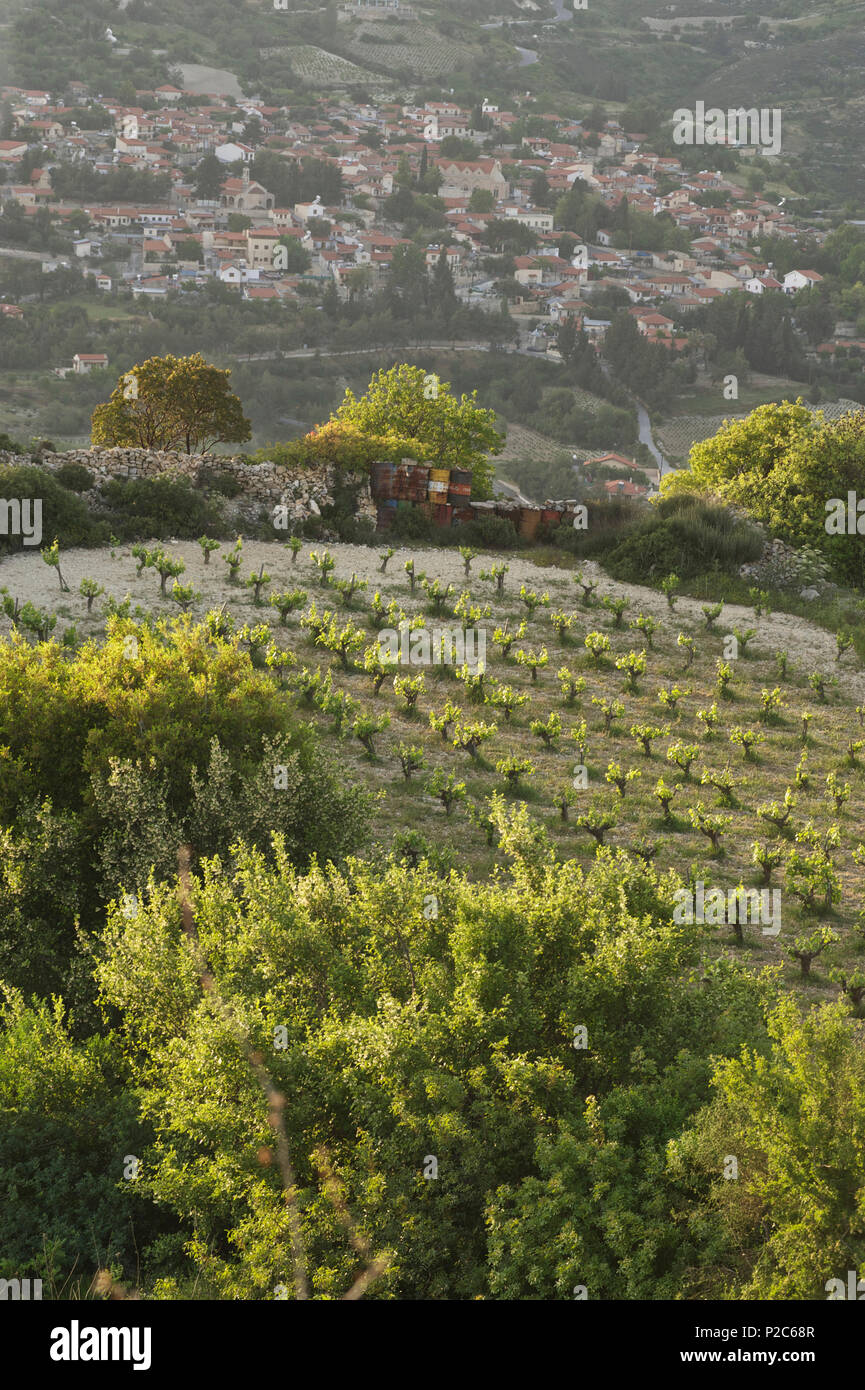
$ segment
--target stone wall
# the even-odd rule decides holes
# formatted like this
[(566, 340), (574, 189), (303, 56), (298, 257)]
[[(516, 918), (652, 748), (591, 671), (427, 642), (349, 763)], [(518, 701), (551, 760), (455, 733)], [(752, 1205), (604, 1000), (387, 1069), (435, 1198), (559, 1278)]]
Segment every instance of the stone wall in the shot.
[[(132, 479), (168, 475), (187, 478), (195, 485), (210, 473), (218, 473), (235, 479), (240, 489), (236, 498), (226, 500), (227, 511), (238, 520), (254, 520), (262, 506), (273, 512), (277, 507), (285, 507), (288, 522), (301, 521), (320, 513), (321, 508), (333, 502), (333, 489), (337, 471), (332, 466), (288, 467), (268, 461), (252, 465), (240, 457), (211, 454), (186, 454), (178, 452), (156, 452), (134, 448), (93, 448), (29, 456), (0, 452), (0, 463), (16, 466), (35, 465), (54, 473), (65, 464), (80, 464), (93, 473), (96, 487), (112, 479)], [(346, 481), (359, 483), (356, 513), (376, 521), (376, 508), (372, 500), (367, 475), (347, 474)]]

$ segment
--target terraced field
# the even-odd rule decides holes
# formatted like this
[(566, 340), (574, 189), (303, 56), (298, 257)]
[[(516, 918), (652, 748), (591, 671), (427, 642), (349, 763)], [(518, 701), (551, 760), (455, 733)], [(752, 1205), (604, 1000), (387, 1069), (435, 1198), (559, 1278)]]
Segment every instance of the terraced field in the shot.
[[(533, 459), (563, 461), (575, 453), (580, 457), (588, 456), (587, 451), (567, 450), (557, 442), (524, 425), (508, 423), (505, 426), (507, 431), (505, 447), (497, 459), (502, 463), (509, 460), (529, 458)], [(499, 427), (506, 423), (499, 421)]]
[(290, 59), (293, 70), (299, 78), (316, 85), (335, 86), (368, 82), (376, 79), (376, 74), (351, 61), (312, 45), (300, 45), (290, 47), (285, 50)]
[(359, 27), (345, 46), (358, 61), (386, 71), (407, 70), (422, 75), (434, 76), (448, 74), (463, 66), (473, 51), (467, 46), (447, 39), (421, 24), (402, 24), (399, 30), (400, 42), (381, 42), (382, 26), (377, 24), (366, 24)]

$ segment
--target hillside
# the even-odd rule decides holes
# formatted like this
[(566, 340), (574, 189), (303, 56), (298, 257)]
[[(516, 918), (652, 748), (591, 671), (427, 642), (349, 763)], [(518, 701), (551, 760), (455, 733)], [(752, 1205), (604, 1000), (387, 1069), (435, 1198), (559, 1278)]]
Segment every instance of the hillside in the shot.
[[(293, 565), (284, 548), (247, 540), (243, 572), (265, 568), (273, 592), (300, 585), (308, 601), (282, 625), (276, 614), (230, 584), (218, 556), (206, 567), (194, 542), (172, 545), (197, 595), (193, 616), (226, 603), (237, 624), (266, 622), (278, 646), (296, 652), (299, 664), (332, 672), (334, 687), (390, 721), (371, 758), (349, 737), (341, 746), (353, 779), (380, 792), (375, 834), (386, 843), (409, 825), (436, 848), (457, 855), (481, 879), (499, 862), (477, 830), (466, 835), (465, 808), (507, 788), (494, 765), (507, 756), (529, 759), (533, 767), (516, 794), (543, 823), (562, 854), (588, 865), (595, 851), (591, 836), (576, 833), (574, 819), (597, 802), (617, 814), (607, 839), (624, 848), (655, 840), (658, 868), (684, 869), (726, 889), (755, 882), (751, 851), (755, 838), (774, 842), (786, 858), (803, 823), (812, 821), (821, 835), (835, 822), (841, 831), (838, 861), (840, 904), (816, 915), (841, 933), (833, 960), (853, 970), (865, 950), (858, 915), (864, 877), (849, 856), (865, 838), (860, 758), (843, 754), (860, 723), (852, 711), (865, 700), (865, 676), (856, 660), (839, 663), (832, 634), (790, 612), (755, 618), (752, 609), (729, 602), (709, 633), (698, 601), (682, 597), (672, 611), (657, 590), (611, 581), (593, 561), (577, 569), (545, 566), (528, 555), (479, 554), (466, 583), (462, 558), (451, 551), (398, 548), (380, 574), (380, 548), (331, 544), (334, 580), (356, 575), (365, 586), (348, 605), (331, 585), (323, 589), (308, 546)], [(479, 622), (487, 643), (486, 692), (505, 684), (528, 700), (505, 721), (492, 705), (476, 705), (448, 666), (426, 667), (416, 711), (410, 714), (387, 684), (374, 699), (368, 675), (331, 663), (302, 624), (310, 605), (335, 608), (341, 622), (358, 624), (368, 644), (386, 620), (369, 610), (373, 594), (433, 626), (448, 625), (451, 604), (467, 589), (473, 603), (490, 606), (490, 617)], [(74, 594), (85, 575), (97, 580), (116, 603), (128, 596), (146, 612), (169, 615), (174, 607), (147, 571), (136, 579), (132, 553), (122, 548), (111, 551), (69, 551), (63, 572)], [(36, 557), (18, 555), (4, 563), (1, 574), (7, 590), (76, 623), (82, 638), (104, 634), (104, 619), (87, 616), (80, 598), (57, 601), (55, 577)], [(428, 714), (451, 700), (470, 718), (496, 723), (497, 733), (475, 760), (452, 749), (429, 727)], [(785, 955), (792, 940), (816, 923), (787, 890), (783, 935), (768, 942), (750, 934), (741, 956), (755, 965), (781, 963), (790, 986), (797, 989), (798, 968)], [(569, 823), (563, 822), (556, 800), (572, 783), (573, 731), (586, 723), (588, 788), (573, 797)], [(425, 780), (436, 767), (463, 781), (469, 800), (449, 817), (424, 789)], [(410, 559), (430, 580), (453, 586), (453, 599), (434, 616), (419, 589), (412, 597), (404, 565)], [(698, 803), (731, 819), (717, 855), (688, 821), (688, 809)], [(718, 698), (717, 669), (727, 635), (737, 630), (754, 634), (732, 667), (728, 698)], [(757, 815), (758, 807), (782, 800), (791, 786), (799, 802), (781, 836)], [(424, 748), (429, 771), (405, 783), (394, 751), (401, 741)], [(646, 670), (635, 693), (622, 694), (626, 683), (614, 662), (633, 650), (646, 652)], [(833, 773), (854, 785), (854, 797), (838, 815), (825, 795), (826, 777)], [(679, 787), (672, 819), (666, 823), (652, 794), (659, 776)], [(700, 784), (703, 769), (730, 767), (735, 787), (727, 797)], [(753, 728), (762, 739), (752, 762), (728, 740), (733, 727)], [(623, 799), (603, 778), (608, 763), (640, 773)], [(505, 660), (492, 637), (496, 626), (516, 632), (525, 619), (526, 632)], [(693, 771), (686, 777), (666, 758), (668, 748), (693, 743)], [(647, 759), (628, 730), (642, 723), (662, 729)], [(529, 726), (558, 714), (562, 733), (548, 749)], [(509, 565), (502, 598), (478, 575), (495, 561)], [(807, 997), (831, 997), (835, 991), (824, 971), (816, 968), (807, 981)], [(548, 653), (536, 680), (513, 657), (521, 649)], [(607, 636), (610, 651), (594, 663), (583, 644), (590, 631)], [(625, 704), (605, 735), (596, 702), (618, 699)], [(576, 699), (564, 700), (558, 671), (571, 670), (583, 687)], [(761, 713), (761, 691), (779, 689), (783, 703), (778, 715)], [(658, 702), (658, 691), (679, 686), (684, 692), (673, 713)], [(728, 952), (734, 944), (721, 931), (705, 942), (709, 955)], [(621, 627), (603, 605), (607, 597), (628, 599)], [(550, 600), (531, 615), (519, 596), (522, 587)], [(597, 585), (590, 607), (581, 603), (578, 572)], [(650, 644), (632, 622), (645, 614), (658, 626)], [(715, 704), (719, 723), (711, 735), (696, 715)], [(827, 684), (823, 701), (808, 682), (817, 671)], [(326, 742), (334, 739), (331, 721), (315, 715)], [(695, 655), (691, 666), (679, 638), (693, 638)], [(559, 637), (550, 619), (563, 612), (568, 620)], [(801, 739), (802, 715), (809, 717), (808, 740)], [(780, 674), (776, 653), (785, 652), (785, 674)], [(807, 782), (796, 773), (807, 763)]]
[[(857, 1329), (818, 1304), (865, 1298), (865, 549), (865, 0), (685, 0), (166, 0), (0, 0), (0, 1301), (43, 1302), (17, 1338), (35, 1364), (88, 1360), (249, 1376), (263, 1330), (306, 1330), (309, 1301), (401, 1304), (562, 1302), (618, 1363), (815, 1362), (825, 1380)], [(745, 144), (740, 125), (711, 149), (674, 141), (674, 111), (712, 102), (781, 113), (778, 157)]]
[[(415, 513), (395, 507), (365, 545), (333, 542), (331, 526), (361, 523), (324, 499), (345, 491), (331, 473), (277, 478), (274, 464), (235, 462), (233, 476), (177, 455), (197, 488), (155, 472), (98, 494), (80, 461), (55, 468), (49, 523), (95, 544), (9, 553), (0, 566), (0, 980), (0, 1188), (32, 1191), (25, 1214), (7, 1223), (0, 1277), (43, 1277), (50, 1297), (252, 1302), (306, 1299), (696, 1301), (816, 1299), (861, 1258), (854, 1209), (865, 1159), (848, 1140), (863, 1107), (864, 625), (860, 598), (848, 589), (750, 591), (734, 561), (764, 550), (750, 525), (694, 506), (655, 552), (645, 530), (630, 563), (656, 587), (610, 580), (607, 570), (648, 518), (614, 501), (593, 506), (588, 533), (539, 531), (535, 545), (486, 512), (495, 547), (457, 548), (464, 530), (408, 546), (395, 538)], [(265, 534), (269, 499), (286, 490), (303, 533), (285, 543), (236, 537), (231, 524)], [(788, 1177), (803, 1152), (828, 1156), (833, 1209), (816, 1222), (810, 1178)], [(652, 1259), (635, 1264), (609, 1223), (611, 1172), (616, 1202)], [(421, 646), (439, 634), (466, 645), (464, 666), (428, 659)], [(34, 1132), (63, 1138), (50, 1185)], [(145, 461), (119, 449), (104, 461), (122, 474)], [(764, 1195), (762, 1174), (787, 1187), (781, 1210)], [(686, 583), (659, 582), (672, 547)], [(718, 1170), (731, 1154), (742, 1169), (736, 1185)], [(139, 539), (97, 544), (110, 526)], [(413, 650), (388, 652), (402, 625)], [(141, 543), (156, 512), (160, 546)], [(574, 539), (593, 553), (578, 570)]]
[[(503, 100), (525, 90), (527, 73), (540, 110), (581, 116), (594, 100), (606, 104), (611, 115), (627, 109), (630, 125), (655, 134), (669, 128), (673, 110), (701, 99), (708, 105), (776, 104), (782, 110), (785, 135), (777, 177), (782, 187), (845, 204), (865, 192), (857, 154), (862, 142), (865, 107), (860, 95), (865, 64), (861, 0), (835, 0), (815, 8), (797, 2), (762, 5), (760, 16), (747, 14), (731, 0), (707, 0), (697, 17), (669, 17), (669, 7), (655, 0), (637, 6), (618, 0), (576, 11), (561, 1), (540, 0), (532, 17), (511, 0), (504, 0), (491, 18), (486, 7), (431, 0), (403, 15), (376, 16), (331, 5), (312, 8), (291, 0), (278, 9), (266, 0), (249, 0), (239, 9), (225, 0), (171, 4), (164, 0), (137, 0), (120, 10), (107, 0), (72, 0), (55, 19), (46, 0), (1, 0), (0, 19), (10, 36), (0, 77), (30, 87), (65, 84), (71, 77), (96, 80), (106, 69), (160, 86), (180, 63), (226, 69), (225, 54), (232, 54), (231, 70), (247, 94), (338, 85), (396, 92), (400, 85), (422, 83), (425, 94), (453, 88), (459, 100), (477, 99), (479, 81), (490, 99)], [(103, 37), (109, 24), (119, 40), (113, 48)]]

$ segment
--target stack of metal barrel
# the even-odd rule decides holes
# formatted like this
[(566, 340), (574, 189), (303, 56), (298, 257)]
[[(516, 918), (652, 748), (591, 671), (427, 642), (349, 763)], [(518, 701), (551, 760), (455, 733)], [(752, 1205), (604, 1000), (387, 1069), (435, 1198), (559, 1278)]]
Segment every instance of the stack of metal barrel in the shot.
[(371, 470), (371, 492), (377, 507), (377, 530), (390, 529), (398, 509), (418, 507), (439, 527), (462, 525), (484, 516), (495, 516), (507, 519), (524, 539), (532, 539), (541, 524), (558, 525), (567, 514), (569, 504), (547, 501), (544, 508), (521, 505), (515, 501), (498, 498), (493, 502), (471, 502), (472, 474), (470, 470), (437, 468), (403, 459), (399, 465), (388, 462), (375, 462)]

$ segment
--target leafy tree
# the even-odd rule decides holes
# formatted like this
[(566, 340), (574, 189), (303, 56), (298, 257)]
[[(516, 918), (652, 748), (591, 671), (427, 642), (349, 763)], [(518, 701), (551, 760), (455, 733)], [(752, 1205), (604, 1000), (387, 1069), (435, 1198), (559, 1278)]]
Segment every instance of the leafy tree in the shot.
[(453, 316), (458, 306), (453, 275), (447, 260), (447, 248), (442, 246), (433, 271), (429, 294), (431, 307), (447, 324)]
[(251, 423), (243, 416), (240, 401), (228, 390), (229, 371), (208, 365), (200, 352), (184, 358), (154, 357), (134, 367), (118, 382), (109, 401), (96, 407), (92, 420), (92, 440), (94, 445), (141, 447), (156, 450), (181, 449), (188, 453), (203, 452), (217, 443), (243, 441), (251, 437)]
[(311, 257), (309, 252), (301, 243), (297, 237), (291, 236), (283, 236), (278, 239), (277, 245), (281, 249), (274, 253), (275, 267), (292, 274), (301, 274), (307, 271), (311, 264)]
[(493, 213), (495, 206), (495, 197), (491, 190), (476, 188), (472, 190), (469, 201), (469, 211), (480, 213)]
[(365, 394), (357, 399), (349, 388), (343, 402), (331, 420), (358, 429), (366, 436), (396, 435), (410, 442), (422, 458), (443, 467), (462, 467), (473, 472), (473, 489), (478, 496), (490, 490), (491, 468), (486, 455), (500, 452), (503, 440), (494, 427), (494, 413), (477, 405), (476, 392), (456, 398), (447, 383), (433, 380), (420, 368), (402, 364), (375, 374)]
[[(865, 568), (859, 534), (847, 532), (846, 513), (848, 491), (865, 493), (865, 426), (859, 411), (830, 422), (811, 412), (800, 401), (760, 406), (743, 420), (728, 421), (714, 437), (692, 446), (688, 469), (677, 474), (675, 481), (664, 479), (663, 492), (681, 490), (710, 492), (746, 509), (775, 534), (797, 546), (812, 545), (824, 553), (841, 579), (860, 586), (865, 578)], [(844, 515), (834, 531), (826, 505), (833, 497), (843, 503)]]
[[(741, 1056), (717, 1061), (712, 1078), (714, 1099), (670, 1149), (670, 1173), (691, 1190), (689, 1224), (706, 1200), (719, 1214), (731, 1257), (723, 1269), (703, 1261), (694, 1283), (701, 1297), (763, 1298), (780, 1300), (825, 1299), (826, 1281), (861, 1267), (861, 1220), (853, 1215), (865, 1190), (865, 1162), (857, 1137), (865, 1120), (865, 1054), (850, 1027), (846, 1004), (826, 1005), (802, 1015), (795, 1001), (788, 998), (774, 1007), (769, 1020), (769, 1048), (746, 1046)], [(736, 1155), (738, 1180), (727, 1181), (720, 1160), (725, 1153)]]
[(193, 184), (197, 198), (204, 201), (217, 201), (220, 196), (222, 185), (226, 176), (225, 167), (215, 155), (209, 153), (204, 156), (195, 167), (193, 178)]

